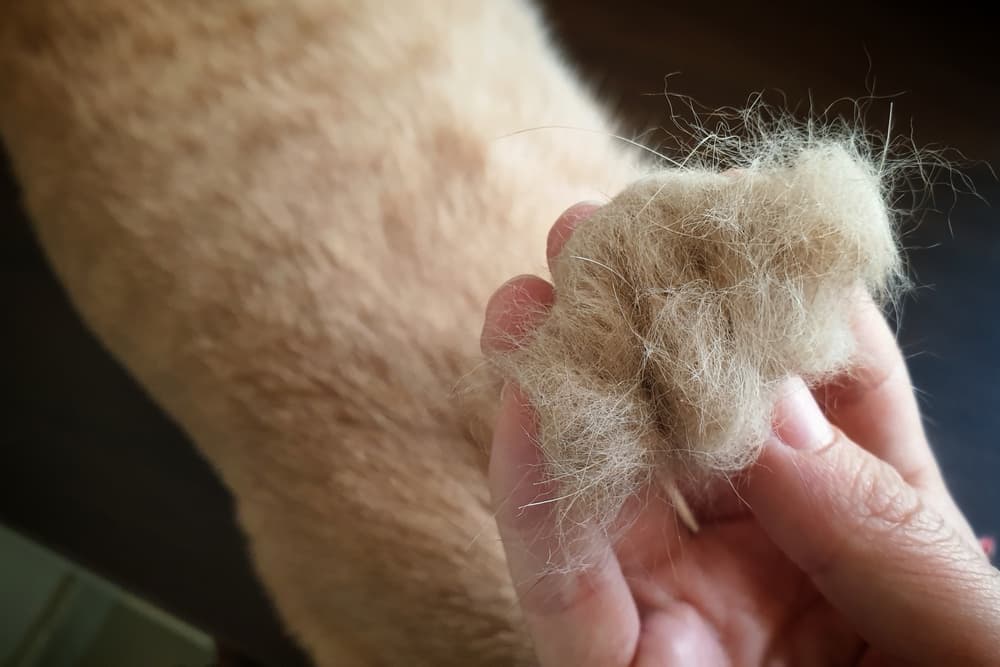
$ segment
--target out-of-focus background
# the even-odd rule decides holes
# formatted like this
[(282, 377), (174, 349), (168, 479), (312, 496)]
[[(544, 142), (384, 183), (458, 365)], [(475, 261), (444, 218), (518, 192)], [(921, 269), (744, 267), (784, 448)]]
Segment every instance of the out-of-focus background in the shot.
[(215, 652), (211, 638), (150, 604), (95, 576), (79, 565), (68, 561), (6, 529), (0, 528), (0, 659), (5, 667), (204, 667), (213, 663)]
[[(7, 314), (0, 332), (0, 374), (8, 395), (0, 404), (4, 433), (0, 458), (0, 614), (0, 664), (54, 667), (61, 665), (207, 665), (213, 661), (212, 641), (260, 665), (306, 665), (255, 581), (227, 493), (175, 426), (159, 412), (78, 321), (36, 247), (8, 171), (0, 168), (0, 305)], [(1000, 159), (1000, 135), (995, 126), (1000, 100), (1000, 72), (991, 22), (969, 5), (953, 3), (933, 16), (909, 5), (883, 3), (801, 8), (783, 1), (760, 10), (758, 3), (649, 3), (638, 0), (546, 0), (543, 4), (556, 38), (581, 73), (623, 118), (623, 134), (669, 148), (669, 121), (664, 89), (689, 95), (708, 107), (744, 104), (751, 93), (769, 89), (768, 99), (802, 111), (823, 108), (841, 98), (874, 95), (865, 118), (872, 130), (886, 131), (891, 105), (895, 131), (910, 135), (919, 147), (934, 144), (962, 151), (967, 159), (959, 164), (979, 195), (953, 195), (943, 187), (933, 207), (907, 223), (906, 245), (918, 289), (904, 302), (899, 329), (936, 451), (958, 501), (981, 533), (1000, 533), (1000, 454), (993, 446), (1000, 428), (1000, 213), (1000, 188), (987, 163)]]

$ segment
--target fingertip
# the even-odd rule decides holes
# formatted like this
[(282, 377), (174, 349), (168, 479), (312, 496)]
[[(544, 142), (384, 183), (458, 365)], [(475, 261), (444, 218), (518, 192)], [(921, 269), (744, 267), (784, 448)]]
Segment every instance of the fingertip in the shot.
[(561, 214), (548, 232), (546, 253), (550, 264), (553, 260), (562, 250), (565, 244), (572, 235), (577, 226), (592, 215), (595, 211), (602, 207), (602, 203), (594, 201), (585, 201), (574, 204)]
[(480, 343), (483, 354), (511, 351), (521, 345), (526, 337), (539, 325), (554, 302), (555, 297), (552, 285), (540, 277), (529, 275), (520, 275), (509, 280), (496, 290), (487, 303)]

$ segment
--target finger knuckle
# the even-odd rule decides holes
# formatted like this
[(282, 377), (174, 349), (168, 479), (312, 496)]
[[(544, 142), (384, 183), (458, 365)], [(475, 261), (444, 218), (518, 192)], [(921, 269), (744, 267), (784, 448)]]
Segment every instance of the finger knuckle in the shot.
[(851, 498), (856, 505), (854, 509), (863, 529), (867, 531), (926, 541), (941, 533), (944, 526), (943, 520), (935, 519), (936, 514), (928, 512), (919, 493), (904, 481), (897, 471), (887, 464), (872, 457), (864, 457), (854, 468), (851, 480)]

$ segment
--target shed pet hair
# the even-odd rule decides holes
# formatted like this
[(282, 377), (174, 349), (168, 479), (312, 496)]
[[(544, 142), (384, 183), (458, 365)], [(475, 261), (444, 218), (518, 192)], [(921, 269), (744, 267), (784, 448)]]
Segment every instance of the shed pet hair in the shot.
[(878, 150), (847, 124), (793, 124), (785, 118), (765, 119), (757, 108), (741, 115), (741, 135), (704, 131), (693, 154), (629, 186), (578, 227), (552, 264), (555, 304), (530, 339), (510, 351), (494, 353), (492, 359), (506, 377), (516, 382), (537, 412), (538, 438), (549, 477), (558, 483), (557, 509), (561, 527), (583, 523), (609, 528), (630, 496), (650, 483), (664, 487), (691, 528), (695, 525), (677, 489), (739, 472), (754, 461), (768, 433), (775, 396), (788, 377), (799, 376), (813, 386), (851, 369), (854, 344), (850, 323), (854, 302), (867, 297), (885, 305), (905, 283), (891, 196), (900, 174), (917, 163), (911, 158), (891, 157), (888, 147)]

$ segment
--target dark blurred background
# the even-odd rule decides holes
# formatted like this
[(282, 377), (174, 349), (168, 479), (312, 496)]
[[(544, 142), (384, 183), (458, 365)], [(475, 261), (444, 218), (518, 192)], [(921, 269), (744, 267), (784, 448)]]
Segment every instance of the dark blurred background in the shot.
[[(987, 163), (1000, 159), (1000, 133), (993, 127), (1000, 96), (997, 51), (991, 21), (968, 5), (952, 4), (948, 14), (925, 15), (911, 5), (846, 6), (804, 10), (783, 2), (763, 10), (748, 2), (685, 3), (684, 7), (630, 0), (616, 2), (549, 0), (543, 4), (556, 38), (583, 75), (622, 116), (625, 134), (669, 144), (667, 133), (639, 134), (668, 123), (665, 84), (707, 106), (742, 105), (753, 91), (770, 90), (768, 99), (797, 109), (821, 108), (843, 97), (892, 96), (871, 101), (865, 118), (872, 129), (885, 131), (891, 102), (895, 128), (922, 146), (935, 144), (963, 152), (959, 165), (979, 196), (941, 189), (933, 206), (907, 221), (906, 245), (918, 288), (904, 302), (899, 329), (936, 451), (958, 501), (980, 533), (1000, 533), (999, 455), (992, 445), (1000, 428), (1000, 351), (1000, 219), (994, 207), (1000, 200), (1000, 188)], [(306, 664), (282, 630), (252, 574), (227, 493), (177, 429), (150, 402), (82, 326), (57, 285), (31, 235), (7, 168), (0, 179), (0, 304), (8, 314), (2, 331), (2, 378), (9, 397), (0, 403), (5, 435), (0, 455), (0, 521), (81, 563), (172, 612), (263, 665)]]

